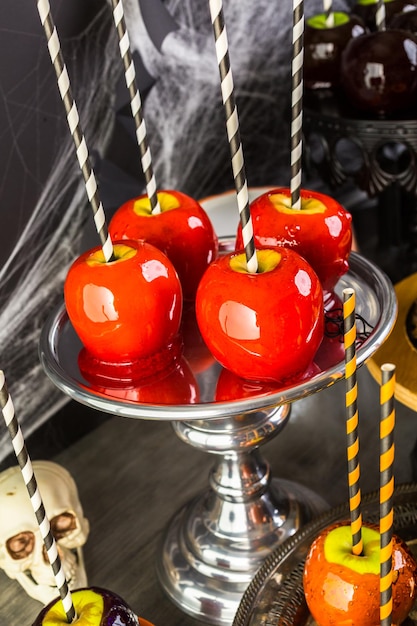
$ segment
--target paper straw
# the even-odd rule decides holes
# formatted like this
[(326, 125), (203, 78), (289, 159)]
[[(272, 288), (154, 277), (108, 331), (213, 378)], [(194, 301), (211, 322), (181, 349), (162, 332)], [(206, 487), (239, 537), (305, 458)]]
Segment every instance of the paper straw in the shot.
[(232, 161), (232, 168), (234, 176), (240, 220), (242, 228), (242, 238), (246, 256), (247, 268), (250, 273), (256, 273), (258, 268), (251, 216), (249, 206), (249, 198), (239, 126), (238, 114), (234, 96), (234, 88), (232, 72), (230, 65), (227, 36), (221, 0), (210, 0), (210, 10), (214, 33), (216, 53), (220, 73), (222, 98), (226, 117), (226, 127)]
[(141, 99), (139, 90), (137, 86), (135, 68), (130, 49), (130, 43), (125, 21), (123, 5), (122, 0), (112, 0), (114, 22), (116, 27), (119, 39), (119, 48), (125, 71), (125, 81), (130, 94), (130, 102), (132, 114), (135, 122), (137, 140), (141, 156), (142, 169), (145, 177), (147, 194), (150, 202), (152, 214), (161, 213), (161, 209), (157, 194), (156, 182), (153, 170), (151, 154), (147, 138), (146, 125), (143, 116)]
[(333, 0), (323, 0), (323, 8), (325, 16), (326, 22), (326, 26), (330, 28), (334, 26)]
[(91, 166), (87, 145), (81, 127), (77, 107), (72, 95), (68, 73), (63, 60), (59, 38), (50, 11), (50, 6), (48, 0), (38, 0), (37, 5), (39, 16), (46, 35), (48, 48), (57, 78), (59, 91), (66, 111), (68, 125), (75, 144), (78, 161), (83, 174), (87, 195), (93, 211), (95, 225), (102, 244), (103, 254), (106, 262), (113, 258), (113, 246), (107, 228), (103, 206), (100, 200), (95, 176)]
[(377, 8), (375, 16), (375, 20), (377, 31), (381, 31), (386, 29), (386, 9), (385, 5), (384, 0), (378, 0), (377, 4)]
[(381, 374), (380, 403), (381, 407), (380, 420), (380, 534), (381, 538), (380, 577), (380, 626), (390, 626), (392, 622), (392, 547), (393, 525), (393, 504), (394, 482), (393, 470), (394, 458), (394, 437), (395, 415), (394, 401), (395, 379), (395, 368), (393, 364), (386, 363), (381, 366)]
[(293, 29), (292, 52), (292, 87), (291, 110), (291, 179), (290, 183), (291, 199), (292, 208), (297, 209), (301, 209), (301, 199), (300, 195), (302, 170), (302, 152), (303, 90), (304, 28), (304, 11), (303, 0), (293, 0)]
[(359, 485), (360, 472), (359, 451), (358, 422), (356, 365), (356, 327), (355, 304), (355, 293), (353, 289), (344, 289), (343, 294), (344, 299), (343, 306), (344, 328), (345, 366), (346, 401), (346, 422), (347, 444), (348, 474), (349, 500), (352, 540), (352, 554), (361, 555), (363, 550), (361, 504), (361, 491)]
[(59, 591), (68, 623), (72, 623), (77, 617), (70, 592), (58, 552), (55, 540), (51, 531), (50, 524), (46, 514), (32, 466), (25, 444), (22, 432), (16, 418), (13, 403), (8, 391), (4, 373), (0, 369), (0, 407), (9, 432), (16, 457), (21, 470), (23, 479), (37, 520), (51, 566), (55, 577), (56, 585)]

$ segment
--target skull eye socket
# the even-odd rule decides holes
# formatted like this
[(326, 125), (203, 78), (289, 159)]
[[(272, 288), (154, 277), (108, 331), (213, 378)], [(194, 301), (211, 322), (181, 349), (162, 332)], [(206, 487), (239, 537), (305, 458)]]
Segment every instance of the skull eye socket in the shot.
[(65, 512), (52, 518), (50, 522), (51, 528), (52, 533), (57, 541), (61, 539), (77, 528), (76, 518), (71, 512)]
[(25, 531), (17, 534), (6, 541), (6, 548), (10, 556), (14, 560), (20, 560), (25, 558), (29, 556), (33, 551), (35, 543), (35, 538), (33, 533), (29, 531)]

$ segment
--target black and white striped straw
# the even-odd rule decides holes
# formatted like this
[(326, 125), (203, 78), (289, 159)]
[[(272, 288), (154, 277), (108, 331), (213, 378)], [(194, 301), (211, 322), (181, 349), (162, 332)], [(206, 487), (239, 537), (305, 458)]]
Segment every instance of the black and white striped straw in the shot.
[(147, 137), (146, 126), (143, 115), (140, 93), (137, 85), (135, 68), (130, 48), (130, 43), (125, 21), (123, 5), (122, 0), (112, 0), (113, 14), (114, 21), (119, 39), (119, 48), (125, 71), (125, 77), (126, 85), (129, 91), (131, 109), (135, 124), (137, 140), (141, 156), (141, 162), (146, 184), (146, 188), (151, 207), (152, 213), (156, 214), (161, 212), (160, 206), (157, 194), (156, 182), (152, 164), (151, 152), (149, 146)]
[(242, 232), (242, 236), (245, 252), (248, 272), (253, 273), (258, 272), (258, 267), (249, 202), (249, 198), (242, 146), (240, 135), (238, 114), (234, 96), (234, 86), (232, 72), (230, 64), (228, 42), (221, 0), (210, 0), (209, 4), (214, 33), (216, 54), (220, 73), (222, 98), (226, 117), (226, 126), (231, 156), (234, 179), (237, 195), (237, 200)]
[(326, 26), (330, 28), (334, 26), (333, 0), (323, 0), (323, 9), (325, 16)]
[(91, 165), (86, 141), (80, 125), (78, 110), (72, 94), (68, 73), (63, 58), (58, 34), (52, 18), (48, 0), (38, 0), (37, 5), (39, 16), (46, 35), (49, 53), (56, 73), (59, 91), (66, 111), (68, 125), (75, 144), (77, 158), (84, 178), (87, 195), (93, 211), (95, 225), (101, 241), (104, 257), (106, 262), (113, 258), (113, 246), (107, 228), (104, 210), (99, 196), (97, 182)]
[(303, 0), (293, 0), (293, 29), (292, 52), (292, 86), (291, 109), (291, 179), (290, 183), (291, 199), (292, 208), (297, 209), (301, 209), (301, 194), (302, 160), (302, 150), (303, 146), (302, 135), (303, 111), (303, 71), (304, 49), (304, 11)]
[(377, 4), (377, 8), (375, 16), (375, 22), (377, 31), (387, 30), (386, 29), (386, 9), (384, 0), (378, 0)]
[(61, 598), (68, 623), (72, 623), (77, 617), (70, 592), (54, 538), (51, 531), (49, 519), (47, 517), (34, 473), (32, 463), (28, 454), (22, 432), (16, 417), (12, 400), (7, 388), (4, 372), (0, 369), (0, 406), (6, 426), (9, 432), (13, 447), (30, 499), (53, 572), (58, 590)]

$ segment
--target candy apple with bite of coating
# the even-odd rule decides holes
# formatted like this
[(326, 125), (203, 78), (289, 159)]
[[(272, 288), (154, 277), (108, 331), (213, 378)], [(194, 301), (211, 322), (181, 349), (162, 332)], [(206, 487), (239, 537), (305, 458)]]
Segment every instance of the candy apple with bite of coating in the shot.
[[(143, 626), (143, 624), (153, 625), (137, 617), (131, 609), (121, 597), (111, 591), (97, 587), (90, 587), (77, 590), (71, 593), (77, 618), (71, 623), (75, 626)], [(32, 626), (61, 626), (68, 625), (68, 621), (66, 617), (61, 599), (56, 599), (46, 606), (42, 610), (34, 621)]]
[(112, 366), (128, 367), (143, 361), (150, 367), (162, 370), (173, 356), (171, 348), (176, 348), (182, 310), (182, 299), (181, 286), (176, 272), (171, 262), (160, 250), (144, 242), (127, 241), (122, 243), (114, 243), (114, 260), (106, 262), (101, 248), (97, 247), (84, 253), (74, 261), (68, 272), (64, 287), (65, 303), (69, 318), (78, 336), (91, 357), (97, 360), (99, 366), (106, 363)]
[[(362, 525), (363, 554), (358, 556), (352, 554), (352, 534), (350, 523), (340, 522), (328, 527), (313, 541), (306, 559), (303, 578), (303, 583), (306, 601), (312, 615), (320, 626), (335, 626), (339, 624), (353, 624), (357, 626), (380, 626), (380, 534), (377, 526)], [(417, 565), (408, 547), (402, 539), (394, 534), (393, 541), (393, 577), (392, 594), (393, 602), (392, 621), (394, 625), (400, 624), (406, 619), (417, 595)]]
[(149, 198), (145, 195), (130, 200), (125, 203), (116, 211), (109, 224), (109, 231), (113, 240), (131, 239), (147, 241), (164, 252), (172, 262), (178, 273), (182, 286), (184, 299), (193, 301), (200, 278), (209, 264), (217, 256), (218, 248), (218, 240), (208, 215), (196, 200), (178, 191), (166, 190), (157, 193), (161, 209), (160, 213), (152, 214)]
[(245, 253), (230, 253), (220, 257), (209, 266), (200, 282), (196, 298), (196, 311), (197, 321), (204, 341), (220, 364), (242, 378), (258, 381), (286, 381), (303, 373), (311, 363), (323, 337), (323, 294), (319, 279), (309, 264), (294, 251), (286, 248), (257, 248), (257, 254), (259, 271), (255, 273), (248, 272)]
[[(348, 260), (352, 243), (352, 216), (336, 200), (324, 194), (301, 189), (301, 209), (292, 209), (290, 188), (276, 188), (263, 194), (253, 201), (250, 206), (255, 241), (255, 245), (268, 247), (281, 246), (292, 248), (309, 262), (318, 276), (325, 291), (332, 291), (338, 280), (348, 269)], [(235, 250), (242, 248), (242, 232), (239, 224)]]

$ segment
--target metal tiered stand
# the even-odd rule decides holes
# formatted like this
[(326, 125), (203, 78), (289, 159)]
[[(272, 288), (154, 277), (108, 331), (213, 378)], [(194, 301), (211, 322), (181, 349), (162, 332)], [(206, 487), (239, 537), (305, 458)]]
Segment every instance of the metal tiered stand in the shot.
[[(63, 306), (51, 314), (42, 332), (39, 356), (46, 372), (56, 386), (73, 399), (97, 410), (134, 419), (167, 420), (172, 422), (175, 433), (186, 443), (215, 456), (207, 490), (197, 496), (173, 516), (157, 558), (157, 565), (160, 582), (171, 600), (185, 612), (206, 622), (219, 625), (231, 624), (243, 594), (264, 559), (279, 545), (327, 506), (316, 494), (296, 483), (272, 478), (268, 464), (262, 457), (259, 447), (279, 433), (289, 418), (291, 402), (324, 389), (344, 377), (344, 362), (340, 355), (340, 347), (334, 357), (327, 355), (327, 366), (318, 370), (314, 376), (285, 388), (260, 388), (233, 400), (216, 401), (216, 388), (223, 369), (215, 362), (195, 376), (200, 392), (199, 402), (182, 405), (139, 403), (96, 392), (81, 375), (78, 365), (78, 356), (81, 346)], [(358, 365), (362, 364), (384, 341), (389, 334), (396, 318), (396, 298), (389, 279), (372, 263), (353, 253), (350, 262), (350, 270), (337, 284), (337, 295), (347, 286), (355, 289), (357, 315), (366, 320), (372, 331), (357, 350)]]

